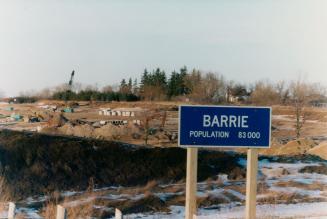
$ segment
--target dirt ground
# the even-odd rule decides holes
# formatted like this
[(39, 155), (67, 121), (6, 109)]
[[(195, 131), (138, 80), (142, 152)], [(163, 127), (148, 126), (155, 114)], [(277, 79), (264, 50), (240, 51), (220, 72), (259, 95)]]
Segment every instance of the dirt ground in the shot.
[[(178, 130), (178, 105), (186, 103), (170, 102), (113, 102), (109, 103), (89, 102), (67, 103), (44, 100), (34, 104), (0, 104), (0, 128), (38, 132), (57, 135), (85, 137), (106, 140), (116, 140), (132, 144), (141, 145), (147, 144), (153, 146), (164, 146), (166, 147), (177, 146)], [(272, 106), (272, 145), (270, 149), (266, 150), (261, 150), (261, 154), (271, 155), (307, 153), (312, 148), (327, 140), (327, 108), (305, 108), (305, 122), (301, 131), (301, 138), (300, 142), (290, 142), (295, 140), (295, 118), (294, 108), (286, 106)], [(120, 115), (99, 115), (100, 110), (109, 108), (112, 110), (118, 109), (131, 111), (138, 109), (133, 117), (128, 117)], [(43, 117), (39, 122), (31, 123), (25, 119), (32, 115), (39, 115)], [(64, 113), (60, 112), (67, 105), (74, 105), (74, 113)], [(319, 149), (310, 151), (316, 155), (325, 151), (326, 145), (320, 145)], [(9, 118), (12, 114), (21, 115), (23, 119), (16, 121)], [(112, 121), (120, 121), (125, 124), (113, 124)], [(54, 113), (50, 107), (55, 106), (57, 109)], [(9, 106), (13, 107), (12, 111), (6, 110)], [(148, 120), (148, 124), (146, 126), (146, 120)], [(138, 125), (134, 121), (139, 121)]]
[[(10, 105), (14, 109), (11, 111), (5, 110), (10, 106), (7, 104), (0, 104), (0, 115), (8, 117), (0, 119), (0, 128), (4, 128), (21, 131), (38, 131), (44, 133), (59, 135), (65, 135), (83, 137), (89, 137), (107, 140), (117, 140), (129, 143), (141, 145), (145, 144), (146, 133), (149, 133), (147, 139), (147, 144), (155, 146), (174, 146), (177, 142), (178, 105), (173, 103), (163, 102), (156, 102), (155, 104), (151, 102), (123, 102), (99, 103), (79, 102), (74, 109), (74, 113), (63, 113), (59, 112), (66, 106), (63, 102), (42, 101), (35, 104), (16, 104)], [(99, 115), (100, 109), (118, 109), (131, 111), (135, 109), (140, 109), (135, 113), (135, 117)], [(43, 117), (40, 122), (30, 123), (25, 119), (32, 115), (40, 115)], [(24, 117), (19, 121), (11, 120), (9, 117), (14, 114)], [(59, 116), (64, 117), (67, 121), (59, 125), (57, 120)], [(55, 106), (58, 108), (55, 112), (45, 108), (49, 106)], [(124, 121), (124, 124), (114, 125), (109, 122), (114, 121)], [(161, 126), (163, 118), (162, 113), (165, 113), (165, 125)], [(145, 123), (146, 118), (149, 122), (146, 130)], [(105, 123), (107, 124), (99, 124), (99, 122)], [(139, 123), (135, 124), (136, 119)]]

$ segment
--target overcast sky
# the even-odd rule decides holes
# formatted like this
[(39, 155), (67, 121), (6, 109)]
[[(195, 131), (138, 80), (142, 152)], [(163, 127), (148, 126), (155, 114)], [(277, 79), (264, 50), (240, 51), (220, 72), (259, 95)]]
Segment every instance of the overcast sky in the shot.
[(76, 69), (76, 82), (102, 85), (119, 83), (122, 78), (139, 77), (144, 68), (152, 69), (158, 66), (169, 72), (185, 65), (190, 69), (194, 68), (221, 73), (229, 79), (247, 83), (262, 79), (269, 79), (273, 81), (295, 79), (300, 75), (305, 75), (309, 81), (327, 83), (327, 1), (314, 0), (310, 1), (302, 0), (287, 1), (271, 0), (246, 1), (242, 0), (211, 1), (139, 0), (124, 1), (94, 0), (27, 0), (18, 1), (12, 0), (0, 0), (0, 89), (7, 95), (16, 95), (19, 91), (34, 90), (57, 85), (68, 81), (70, 72)]

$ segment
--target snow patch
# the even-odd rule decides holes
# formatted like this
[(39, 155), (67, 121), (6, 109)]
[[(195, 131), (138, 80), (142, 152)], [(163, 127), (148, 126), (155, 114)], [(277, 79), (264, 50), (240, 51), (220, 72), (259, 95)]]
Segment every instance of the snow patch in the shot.
[[(293, 204), (285, 205), (287, 204), (267, 205), (261, 205), (257, 206), (257, 217), (266, 217), (289, 218), (321, 218), (319, 219), (327, 218), (327, 202), (321, 202), (319, 203), (309, 203)], [(210, 214), (199, 216), (196, 218), (201, 219), (221, 219), (240, 218), (244, 218), (245, 210), (244, 206), (237, 207), (230, 209), (223, 209), (215, 213), (211, 212)]]

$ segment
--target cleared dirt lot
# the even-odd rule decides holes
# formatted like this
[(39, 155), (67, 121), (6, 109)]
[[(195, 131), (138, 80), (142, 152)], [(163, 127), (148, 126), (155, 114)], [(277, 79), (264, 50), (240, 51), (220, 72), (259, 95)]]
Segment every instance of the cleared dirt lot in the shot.
[[(160, 145), (175, 146), (176, 142), (163, 142), (157, 141), (167, 132), (173, 133), (177, 132), (178, 114), (178, 102), (127, 102), (96, 103), (80, 102), (74, 107), (74, 113), (62, 113), (63, 116), (76, 126), (87, 123), (91, 126), (96, 122), (103, 121), (120, 120), (128, 122), (118, 128), (133, 128), (133, 120), (140, 120), (139, 131), (141, 135), (144, 127), (144, 120), (149, 117), (149, 128), (159, 132), (156, 134), (150, 134), (149, 145)], [(9, 122), (0, 122), (1, 126), (6, 126), (11, 129), (36, 131), (36, 127), (47, 128), (48, 126), (49, 117), (60, 114), (60, 110), (64, 109), (66, 103), (60, 102), (42, 101), (35, 104), (16, 104), (12, 105), (13, 111), (4, 110), (10, 105), (4, 104), (0, 104), (0, 115), (9, 116), (13, 114), (17, 114), (23, 116), (22, 120)], [(295, 137), (295, 113), (293, 107), (281, 106), (273, 106), (273, 115), (272, 119), (273, 123), (273, 138), (281, 139)], [(306, 108), (306, 120), (302, 132), (302, 137), (313, 138), (311, 137), (327, 136), (327, 109), (323, 108)], [(114, 109), (127, 110), (140, 109), (133, 117), (129, 117), (118, 115), (111, 116), (98, 114), (101, 109), (107, 109), (116, 110)], [(32, 114), (41, 114), (44, 118), (38, 123), (29, 123), (23, 120)], [(140, 141), (130, 136), (134, 133), (127, 133), (128, 134), (120, 136), (120, 140), (131, 143), (142, 144), (142, 140)], [(160, 127), (162, 120), (159, 113), (166, 113), (165, 122), (164, 126)], [(59, 109), (55, 112), (45, 108), (48, 106), (55, 106)], [(66, 133), (58, 132), (61, 135)], [(51, 131), (55, 133), (56, 129)], [(132, 132), (133, 130), (128, 131)]]
[[(90, 102), (68, 103), (74, 106), (74, 113), (70, 113), (60, 112), (66, 107), (67, 103), (44, 100), (34, 104), (16, 104), (12, 105), (4, 104), (0, 104), (0, 115), (5, 118), (0, 118), (0, 128), (4, 128), (21, 131), (22, 130), (38, 132), (55, 135), (85, 137), (106, 140), (115, 140), (138, 145), (163, 146), (168, 147), (177, 146), (178, 132), (178, 105), (183, 103), (173, 102), (118, 102), (106, 103)], [(273, 106), (272, 127), (272, 148), (267, 150), (260, 150), (264, 154), (277, 155), (282, 153), (297, 154), (305, 153), (312, 148), (327, 141), (327, 108), (305, 108), (305, 122), (301, 131), (302, 144), (289, 142), (295, 140), (295, 112), (294, 108), (286, 106)], [(31, 123), (26, 119), (33, 115), (41, 116), (40, 121)], [(100, 113), (101, 110), (119, 111), (120, 114), (111, 115), (105, 115)], [(17, 121), (9, 117), (13, 114), (23, 116)], [(123, 116), (121, 112), (125, 110), (133, 114), (133, 116)], [(51, 110), (54, 105), (57, 109), (55, 112)], [(7, 111), (8, 107), (12, 107), (13, 111)], [(315, 154), (319, 153), (316, 149)], [(325, 147), (321, 146), (323, 151)], [(236, 150), (241, 152), (245, 150)]]

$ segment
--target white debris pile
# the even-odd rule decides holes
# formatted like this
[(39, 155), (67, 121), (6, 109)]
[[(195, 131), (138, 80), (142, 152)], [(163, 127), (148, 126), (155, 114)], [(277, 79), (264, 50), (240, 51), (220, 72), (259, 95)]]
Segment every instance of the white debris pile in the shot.
[(101, 108), (99, 111), (99, 115), (110, 116), (118, 116), (129, 117), (133, 117), (137, 116), (135, 115), (144, 111), (144, 109), (136, 107), (137, 108), (118, 108), (114, 109), (108, 108)]

